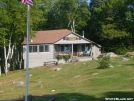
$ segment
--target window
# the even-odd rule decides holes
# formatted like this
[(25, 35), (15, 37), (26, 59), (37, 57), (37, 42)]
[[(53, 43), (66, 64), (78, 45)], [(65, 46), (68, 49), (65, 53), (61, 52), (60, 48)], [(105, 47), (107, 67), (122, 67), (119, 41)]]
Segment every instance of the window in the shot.
[(29, 48), (29, 52), (37, 52), (37, 45), (30, 45)]
[(44, 45), (39, 45), (39, 52), (44, 52)]
[(45, 52), (49, 52), (49, 45), (45, 45)]
[(89, 49), (89, 45), (86, 45), (85, 50), (86, 51), (90, 50)]
[(85, 45), (82, 45), (82, 51), (85, 51)]
[(65, 45), (65, 50), (63, 51), (68, 52), (69, 52), (70, 48), (69, 50), (69, 45)]
[(39, 52), (49, 52), (49, 45), (39, 45)]
[(71, 48), (70, 45), (66, 44), (67, 45), (61, 45), (61, 51), (64, 52), (70, 52)]
[(61, 45), (61, 51), (64, 51), (64, 45)]
[(30, 45), (29, 48), (29, 52), (33, 53), (34, 52), (49, 52), (49, 45)]

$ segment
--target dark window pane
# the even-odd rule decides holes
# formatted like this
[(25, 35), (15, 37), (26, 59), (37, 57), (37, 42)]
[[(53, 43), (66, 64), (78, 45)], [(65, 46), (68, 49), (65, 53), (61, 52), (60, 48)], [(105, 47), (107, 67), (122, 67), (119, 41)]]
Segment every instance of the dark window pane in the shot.
[(82, 45), (82, 51), (85, 51), (85, 45)]
[(89, 45), (86, 45), (85, 50), (86, 51), (90, 50), (89, 49)]
[(69, 45), (65, 45), (65, 52), (69, 52)]
[(40, 45), (39, 48), (39, 52), (44, 52), (44, 45)]
[(32, 46), (29, 46), (29, 52), (32, 52)]
[(37, 46), (33, 46), (33, 52), (37, 52)]
[(61, 51), (64, 51), (64, 45), (61, 45)]
[(49, 45), (45, 45), (45, 52), (49, 52)]

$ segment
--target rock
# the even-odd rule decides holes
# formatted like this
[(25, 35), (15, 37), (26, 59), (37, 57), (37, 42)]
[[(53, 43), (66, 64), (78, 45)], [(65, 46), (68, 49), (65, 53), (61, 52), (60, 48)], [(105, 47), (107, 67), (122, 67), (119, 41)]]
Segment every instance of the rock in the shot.
[(128, 61), (130, 59), (125, 58), (122, 58), (122, 61)]
[(55, 90), (51, 90), (51, 92), (55, 92)]
[(32, 77), (34, 75), (30, 74), (29, 77)]
[(123, 56), (129, 57), (133, 57), (134, 56), (134, 52), (128, 52)]
[(13, 85), (14, 84), (17, 86), (23, 86), (24, 85), (24, 81), (13, 81)]
[(115, 67), (110, 64), (109, 65), (109, 68), (113, 68)]
[(73, 78), (77, 78), (81, 76), (79, 75), (78, 75)]
[(61, 68), (56, 68), (55, 71), (59, 71), (63, 69)]
[(94, 73), (91, 75), (97, 75), (99, 73)]
[(117, 57), (119, 55), (114, 54), (116, 53), (110, 52), (105, 54), (107, 55), (105, 56), (113, 57)]

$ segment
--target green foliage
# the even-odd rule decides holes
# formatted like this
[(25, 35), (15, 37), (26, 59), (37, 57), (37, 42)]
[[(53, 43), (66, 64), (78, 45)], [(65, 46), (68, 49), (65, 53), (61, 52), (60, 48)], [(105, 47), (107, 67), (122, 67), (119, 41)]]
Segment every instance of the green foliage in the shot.
[(66, 62), (70, 59), (71, 55), (64, 55), (63, 58)]
[(133, 35), (134, 29), (134, 22), (133, 24), (134, 17), (133, 12), (134, 14), (134, 10), (133, 5), (134, 7), (134, 1), (130, 0), (95, 0), (91, 0), (90, 7), (91, 14), (91, 18), (89, 22), (88, 23), (88, 27), (86, 28), (89, 28), (90, 32), (88, 36), (90, 38), (94, 41), (97, 42), (103, 46), (107, 52), (112, 51), (116, 53), (122, 54), (126, 52), (127, 51), (132, 51), (132, 49), (127, 46), (132, 46), (134, 42), (133, 40), (134, 38), (134, 33)]
[(64, 58), (63, 57), (62, 55), (61, 55), (57, 55), (56, 57), (58, 61)]
[(118, 54), (123, 55), (130, 50), (125, 47), (118, 47), (117, 49), (116, 47), (115, 53)]
[(99, 67), (97, 68), (102, 69), (109, 68), (110, 61), (110, 57), (108, 56), (100, 56), (98, 59)]
[(75, 19), (75, 23), (74, 23), (76, 27), (76, 31), (77, 29), (81, 29), (84, 28), (87, 24), (87, 22), (90, 18), (90, 11), (89, 11), (87, 2), (83, 2), (78, 0), (58, 0), (54, 2), (53, 1), (53, 6), (51, 6), (51, 8), (48, 13), (47, 25), (45, 25), (49, 28), (47, 29), (55, 29), (66, 28), (71, 29), (72, 24), (73, 26), (73, 22)]
[(58, 55), (56, 56), (57, 60), (59, 60), (64, 59), (66, 62), (70, 59), (71, 55), (70, 54), (68, 55)]

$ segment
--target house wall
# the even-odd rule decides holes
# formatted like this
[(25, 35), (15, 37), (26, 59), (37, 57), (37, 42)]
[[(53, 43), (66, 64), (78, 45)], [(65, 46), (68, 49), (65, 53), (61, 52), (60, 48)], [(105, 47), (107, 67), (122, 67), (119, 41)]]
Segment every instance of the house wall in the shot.
[(97, 58), (101, 53), (101, 48), (97, 47), (96, 45), (92, 45), (92, 51), (91, 49), (92, 58)]
[[(44, 62), (48, 61), (52, 61), (57, 59), (54, 59), (54, 53), (53, 55), (54, 51), (53, 44), (49, 44), (49, 52), (41, 52), (29, 53), (29, 68), (32, 68), (38, 66), (43, 66)], [(24, 68), (26, 68), (26, 45), (23, 46), (24, 51), (23, 54), (24, 64)]]

